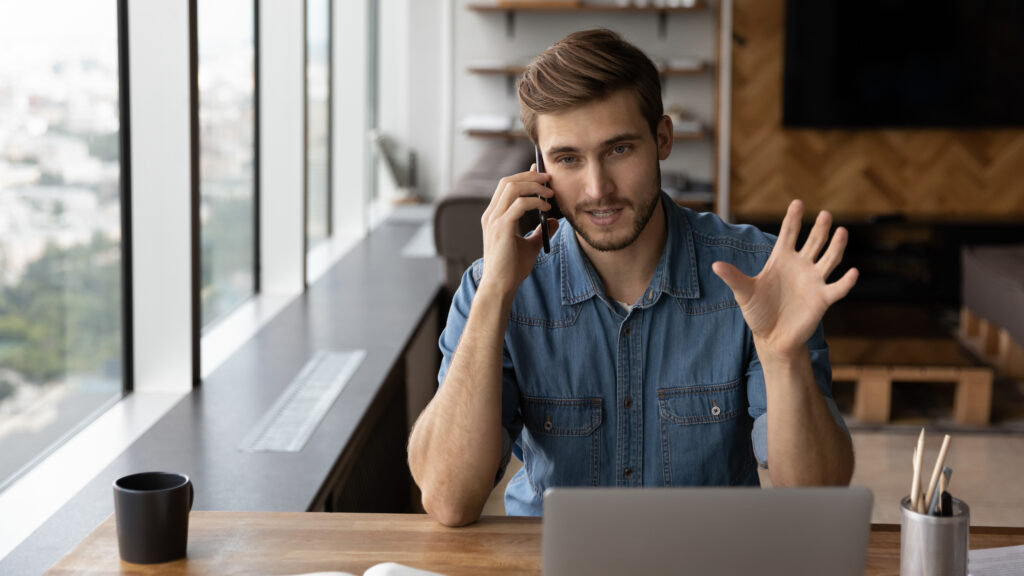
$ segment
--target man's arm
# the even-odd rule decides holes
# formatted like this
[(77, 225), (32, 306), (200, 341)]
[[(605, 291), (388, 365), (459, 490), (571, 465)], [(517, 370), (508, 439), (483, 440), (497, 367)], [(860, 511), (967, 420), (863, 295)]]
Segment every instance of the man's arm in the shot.
[[(502, 456), (501, 404), (503, 343), (512, 301), (518, 287), (531, 271), (541, 246), (540, 233), (522, 239), (516, 232), (517, 222), (528, 210), (551, 209), (546, 199), (554, 193), (542, 185), (550, 177), (530, 171), (502, 179), (481, 221), (484, 239), (484, 272), (468, 313), (466, 324), (441, 388), (416, 422), (409, 440), (409, 463), (411, 472), (421, 491), (424, 508), (441, 523), (452, 526), (469, 524), (477, 520), (492, 489)], [(549, 233), (553, 233), (558, 224), (550, 220)]]
[(846, 295), (856, 282), (858, 272), (853, 268), (836, 282), (827, 285), (826, 280), (841, 260), (849, 236), (844, 228), (837, 229), (827, 250), (820, 254), (828, 239), (832, 216), (826, 212), (820, 213), (803, 247), (798, 252), (794, 247), (799, 233), (802, 204), (795, 200), (789, 207), (774, 249), (763, 270), (755, 277), (750, 278), (728, 263), (716, 262), (712, 269), (732, 290), (750, 328), (764, 375), (767, 400), (767, 452), (772, 483), (779, 486), (794, 485), (848, 484), (853, 472), (853, 451), (849, 436), (834, 419), (814, 378), (807, 343), (820, 323), (828, 307)]

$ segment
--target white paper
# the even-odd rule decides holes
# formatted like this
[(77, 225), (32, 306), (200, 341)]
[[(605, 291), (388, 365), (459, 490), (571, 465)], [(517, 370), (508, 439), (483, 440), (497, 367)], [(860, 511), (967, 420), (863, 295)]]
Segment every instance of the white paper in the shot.
[(1018, 546), (970, 550), (968, 554), (968, 570), (969, 576), (1018, 576), (1024, 573), (1024, 545)]

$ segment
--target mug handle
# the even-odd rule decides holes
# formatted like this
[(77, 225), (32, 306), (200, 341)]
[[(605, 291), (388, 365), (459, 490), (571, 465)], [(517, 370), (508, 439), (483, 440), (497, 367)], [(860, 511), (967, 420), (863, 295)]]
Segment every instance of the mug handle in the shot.
[(191, 511), (193, 505), (194, 499), (194, 488), (193, 484), (190, 482), (188, 483), (189, 489), (189, 511)]

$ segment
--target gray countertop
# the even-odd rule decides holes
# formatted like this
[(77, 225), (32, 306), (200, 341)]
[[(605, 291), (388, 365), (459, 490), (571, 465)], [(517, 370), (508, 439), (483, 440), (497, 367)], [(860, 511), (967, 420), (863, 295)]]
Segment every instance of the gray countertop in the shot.
[[(306, 511), (311, 506), (388, 375), (400, 358), (422, 319), (436, 303), (444, 274), (438, 258), (403, 258), (400, 253), (424, 221), (419, 218), (387, 221), (353, 248), (302, 296), (293, 301), (168, 413), (0, 563), (0, 574), (35, 574), (48, 569), (113, 512), (112, 482), (121, 475), (148, 470), (167, 470), (189, 474), (196, 489), (194, 510)], [(302, 451), (294, 453), (241, 452), (238, 445), (304, 365), (319, 350), (347, 350), (363, 349), (368, 353)]]

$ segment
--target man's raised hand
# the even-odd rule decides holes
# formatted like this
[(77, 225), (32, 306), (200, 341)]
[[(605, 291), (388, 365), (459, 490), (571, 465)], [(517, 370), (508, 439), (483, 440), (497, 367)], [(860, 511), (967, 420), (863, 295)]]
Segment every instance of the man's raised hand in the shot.
[(825, 281), (842, 259), (848, 239), (848, 232), (842, 226), (836, 229), (827, 250), (822, 254), (822, 249), (828, 241), (832, 218), (827, 211), (820, 212), (806, 241), (800, 250), (795, 249), (803, 211), (802, 201), (794, 200), (789, 206), (775, 246), (762, 271), (755, 277), (747, 276), (734, 266), (725, 262), (714, 262), (713, 271), (730, 287), (757, 342), (768, 346), (767, 350), (758, 349), (759, 354), (771, 353), (781, 357), (790, 357), (805, 348), (829, 306), (846, 296), (858, 280), (858, 271), (852, 267), (838, 280), (830, 284)]

